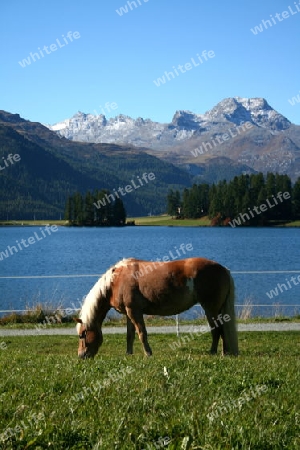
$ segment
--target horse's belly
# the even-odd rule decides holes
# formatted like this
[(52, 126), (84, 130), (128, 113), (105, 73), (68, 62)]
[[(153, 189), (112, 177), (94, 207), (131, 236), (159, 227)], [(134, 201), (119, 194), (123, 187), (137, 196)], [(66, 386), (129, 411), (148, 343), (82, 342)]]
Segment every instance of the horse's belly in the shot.
[(148, 301), (147, 304), (145, 314), (166, 316), (169, 315), (175, 315), (187, 310), (191, 308), (196, 302), (193, 292), (189, 291), (185, 288), (186, 289), (179, 289), (169, 294), (162, 295), (162, 297), (152, 301)]

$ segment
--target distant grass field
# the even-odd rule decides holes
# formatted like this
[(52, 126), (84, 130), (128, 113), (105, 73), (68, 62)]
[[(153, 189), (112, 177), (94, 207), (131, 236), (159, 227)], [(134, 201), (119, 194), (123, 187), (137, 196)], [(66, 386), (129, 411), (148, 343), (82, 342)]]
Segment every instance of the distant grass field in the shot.
[(241, 356), (237, 357), (212, 357), (207, 353), (210, 343), (210, 334), (203, 334), (178, 347), (174, 343), (178, 342), (176, 335), (150, 335), (150, 342), (155, 356), (148, 358), (143, 357), (141, 345), (137, 340), (134, 356), (125, 356), (125, 336), (107, 335), (99, 353), (94, 360), (81, 361), (77, 360), (77, 337), (39, 336), (0, 338), (0, 446), (0, 450), (42, 449), (73, 450), (129, 450), (139, 449), (200, 450), (258, 449), (265, 450), (300, 449), (300, 403), (299, 399), (300, 347), (299, 332), (253, 332), (239, 334)]
[[(197, 226), (201, 227), (206, 226), (211, 226), (211, 220), (206, 216), (199, 219), (174, 219), (168, 215), (161, 215), (159, 216), (133, 217), (135, 218), (128, 217), (126, 221), (134, 221), (135, 225), (142, 226)], [(48, 225), (69, 226), (68, 221), (62, 220), (48, 220), (32, 220), (4, 221), (0, 221), (0, 226), (43, 226)], [(283, 223), (279, 226), (284, 227), (300, 227), (300, 221), (292, 221), (294, 222)]]
[(68, 224), (68, 221), (64, 220), (50, 220), (44, 219), (46, 220), (25, 220), (5, 221), (0, 221), (0, 226), (38, 226), (55, 225), (64, 226)]
[[(172, 219), (172, 217), (167, 215), (160, 216), (154, 216), (131, 218), (127, 220), (134, 220), (136, 225), (145, 226), (202, 226), (200, 227), (207, 226), (211, 226), (211, 219), (209, 219), (207, 215), (199, 219)], [(287, 227), (300, 227), (300, 220), (296, 221), (279, 224), (274, 226)], [(272, 226), (272, 223), (269, 224)]]
[[(127, 218), (127, 221), (130, 221), (134, 220), (136, 225), (146, 225), (185, 226), (209, 226), (211, 221), (208, 217), (204, 217), (200, 219), (188, 219), (176, 220), (171, 218), (173, 217), (166, 215), (162, 215), (158, 216), (151, 216), (131, 218)], [(68, 225), (68, 221), (62, 220), (19, 220), (15, 221), (0, 221), (0, 225), (5, 226), (36, 226), (53, 225), (64, 226)]]
[(167, 215), (160, 216), (152, 216), (131, 218), (127, 220), (134, 220), (136, 225), (153, 226), (192, 226), (210, 226), (211, 220), (206, 216), (199, 219), (172, 219), (172, 217)]

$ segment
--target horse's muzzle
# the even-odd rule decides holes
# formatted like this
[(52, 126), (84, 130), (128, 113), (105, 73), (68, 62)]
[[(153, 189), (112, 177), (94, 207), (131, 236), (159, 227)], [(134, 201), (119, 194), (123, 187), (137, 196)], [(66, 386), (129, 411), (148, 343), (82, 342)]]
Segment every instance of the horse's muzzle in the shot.
[(84, 351), (81, 352), (78, 352), (78, 357), (81, 359), (87, 359), (93, 357), (86, 352)]

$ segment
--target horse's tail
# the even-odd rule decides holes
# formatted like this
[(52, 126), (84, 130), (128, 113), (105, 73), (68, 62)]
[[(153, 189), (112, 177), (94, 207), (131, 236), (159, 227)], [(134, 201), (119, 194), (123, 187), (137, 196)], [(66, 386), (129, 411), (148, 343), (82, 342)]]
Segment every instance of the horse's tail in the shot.
[(230, 287), (222, 310), (223, 318), (226, 313), (230, 318), (227, 322), (224, 319), (223, 327), (224, 337), (226, 345), (226, 353), (233, 355), (238, 355), (238, 341), (236, 321), (234, 304), (235, 298), (235, 290), (234, 281), (229, 271), (230, 283)]

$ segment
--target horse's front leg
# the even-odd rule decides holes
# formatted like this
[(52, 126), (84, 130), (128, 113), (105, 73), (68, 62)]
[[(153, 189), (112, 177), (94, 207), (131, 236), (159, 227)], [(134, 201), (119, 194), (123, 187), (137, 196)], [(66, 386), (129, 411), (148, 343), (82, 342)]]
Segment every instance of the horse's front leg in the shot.
[(127, 315), (133, 324), (141, 342), (143, 346), (146, 356), (150, 356), (152, 355), (152, 351), (148, 342), (147, 333), (143, 316), (144, 315), (140, 312), (132, 311), (132, 309), (127, 307), (126, 309)]
[(128, 316), (127, 317), (127, 354), (131, 355), (132, 353), (133, 355), (133, 345), (135, 337), (135, 326), (132, 322)]
[(212, 327), (211, 330), (212, 340), (212, 344), (210, 352), (212, 355), (217, 354), (218, 345), (221, 334), (219, 329), (217, 328)]

